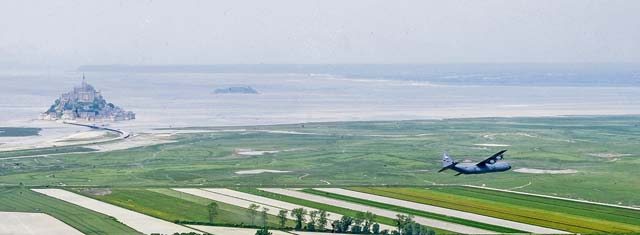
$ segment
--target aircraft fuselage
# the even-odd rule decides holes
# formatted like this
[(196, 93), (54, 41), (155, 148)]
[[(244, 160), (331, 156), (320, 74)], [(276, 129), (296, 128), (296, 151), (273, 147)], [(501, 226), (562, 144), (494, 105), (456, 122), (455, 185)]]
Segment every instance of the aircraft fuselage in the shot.
[(496, 162), (498, 163), (491, 164), (487, 164), (481, 165), (479, 166), (474, 163), (459, 163), (449, 169), (451, 169), (463, 174), (479, 174), (495, 172), (499, 172), (506, 171), (511, 169), (511, 167), (508, 163), (504, 162)]

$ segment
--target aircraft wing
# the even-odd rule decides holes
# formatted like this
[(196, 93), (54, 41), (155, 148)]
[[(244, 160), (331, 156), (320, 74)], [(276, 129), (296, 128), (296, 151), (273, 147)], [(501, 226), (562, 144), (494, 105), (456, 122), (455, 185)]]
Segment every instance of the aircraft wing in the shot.
[(488, 164), (492, 164), (503, 158), (503, 154), (508, 150), (503, 150), (499, 152), (480, 162), (475, 165), (480, 166), (482, 166)]

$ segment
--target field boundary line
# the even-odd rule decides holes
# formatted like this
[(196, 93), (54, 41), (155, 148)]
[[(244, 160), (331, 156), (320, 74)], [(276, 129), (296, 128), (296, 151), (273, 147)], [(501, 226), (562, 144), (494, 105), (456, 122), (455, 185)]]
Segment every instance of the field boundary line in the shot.
[(576, 202), (591, 204), (618, 208), (636, 210), (640, 211), (639, 207), (626, 206), (604, 203), (591, 201), (580, 199), (576, 199), (560, 197), (540, 194), (531, 193), (515, 191), (510, 190), (506, 189), (502, 189), (486, 187), (471, 185), (455, 185), (458, 186), (462, 186), (472, 188), (489, 190), (503, 192), (518, 194), (530, 196), (534, 196), (546, 198), (562, 200)]

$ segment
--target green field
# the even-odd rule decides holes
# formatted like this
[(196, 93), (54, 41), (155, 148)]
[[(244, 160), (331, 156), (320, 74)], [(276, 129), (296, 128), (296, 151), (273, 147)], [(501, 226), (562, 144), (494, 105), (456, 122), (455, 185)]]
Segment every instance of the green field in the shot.
[[(181, 221), (187, 223), (209, 223), (207, 205), (213, 201), (203, 198), (168, 189), (112, 189), (108, 195), (94, 195), (81, 189), (75, 191), (84, 195), (125, 208), (165, 220), (173, 222)], [(214, 224), (221, 225), (251, 225), (251, 220), (246, 209), (223, 203), (217, 202), (219, 208), (218, 215), (214, 220)], [(278, 219), (274, 216), (268, 216), (268, 226), (278, 227)], [(258, 223), (259, 219), (257, 217), (254, 223)]]
[[(326, 211), (332, 213), (354, 217), (359, 212), (354, 210), (334, 206), (316, 202), (288, 196), (263, 191), (253, 188), (247, 188), (241, 187), (239, 188), (231, 188), (231, 189), (243, 192), (252, 194), (290, 203)], [(377, 216), (375, 221), (380, 224), (384, 224), (392, 226), (395, 226), (394, 218), (390, 218), (379, 216)], [(438, 234), (454, 234), (453, 232), (441, 229), (435, 228), (431, 228)]]
[(578, 233), (593, 233), (616, 232), (624, 233), (635, 232), (640, 232), (640, 211), (581, 203), (575, 202), (487, 190), (463, 187), (429, 187), (428, 189), (412, 188), (367, 187), (352, 187), (347, 189), (378, 195), (463, 211), (494, 217)]
[(33, 128), (13, 127), (0, 127), (0, 137), (15, 137), (34, 136), (38, 135), (41, 130), (41, 128)]
[(55, 154), (59, 154), (84, 152), (88, 152), (97, 151), (94, 149), (77, 146), (63, 146), (61, 147), (53, 147), (33, 149), (18, 150), (10, 151), (4, 151), (0, 152), (0, 159), (5, 158), (13, 157), (30, 156), (38, 155)]
[(139, 234), (138, 232), (122, 224), (111, 217), (85, 209), (81, 207), (59, 200), (25, 189), (13, 187), (14, 188), (0, 188), (0, 211), (23, 212), (30, 212), (45, 213), (52, 216), (65, 223), (75, 228), (81, 232), (88, 235), (93, 234)]
[(523, 231), (477, 222), (459, 218), (421, 211), (399, 206), (376, 202), (347, 196), (329, 193), (311, 189), (304, 189), (303, 192), (314, 194), (326, 197), (368, 206), (380, 208), (399, 212), (405, 214), (413, 215), (428, 218), (464, 225), (502, 233), (524, 233)]
[[(177, 142), (110, 152), (97, 152), (51, 156), (47, 158), (3, 160), (0, 164), (0, 183), (10, 185), (24, 184), (29, 186), (58, 185), (80, 186), (91, 185), (114, 187), (167, 187), (197, 185), (201, 187), (252, 186), (285, 186), (316, 187), (329, 183), (333, 186), (364, 186), (387, 185), (426, 186), (436, 183), (485, 185), (489, 187), (508, 189), (512, 188), (521, 191), (625, 205), (640, 205), (640, 185), (637, 179), (637, 171), (640, 167), (640, 118), (636, 116), (600, 117), (512, 118), (488, 118), (411, 121), (312, 123), (307, 124), (239, 127), (195, 127), (187, 129), (208, 130), (245, 130), (177, 135)], [(577, 170), (576, 174), (528, 174), (511, 171), (498, 174), (452, 176), (454, 172), (435, 173), (440, 167), (441, 150), (448, 150), (453, 157), (461, 161), (467, 159), (480, 160), (504, 148), (509, 149), (505, 157), (515, 169), (528, 168), (560, 170), (565, 169)], [(286, 170), (290, 173), (237, 174), (233, 172), (254, 169)], [(237, 153), (242, 149), (281, 151), (258, 156), (248, 156)], [(509, 147), (485, 147), (477, 144), (501, 144)]]
[[(252, 194), (290, 203), (326, 211), (332, 213), (344, 215), (354, 217), (359, 212), (352, 210), (348, 209), (325, 204), (307, 200), (291, 197), (273, 193), (267, 192), (252, 188), (231, 188), (234, 190)], [(379, 223), (393, 226), (394, 222), (392, 218), (378, 217), (375, 221)]]

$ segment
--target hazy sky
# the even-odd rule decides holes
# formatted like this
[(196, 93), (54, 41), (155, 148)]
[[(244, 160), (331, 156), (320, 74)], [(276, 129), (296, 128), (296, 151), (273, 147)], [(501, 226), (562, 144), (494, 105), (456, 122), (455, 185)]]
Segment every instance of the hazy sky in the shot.
[(209, 1), (2, 1), (0, 3), (0, 64), (31, 64), (75, 66), (85, 64), (185, 64), (250, 63), (436, 63), (495, 62), (640, 62), (640, 1), (539, 0), (523, 1), (514, 0), (494, 1), (469, 0), (415, 1), (330, 0), (308, 1), (303, 0)]

